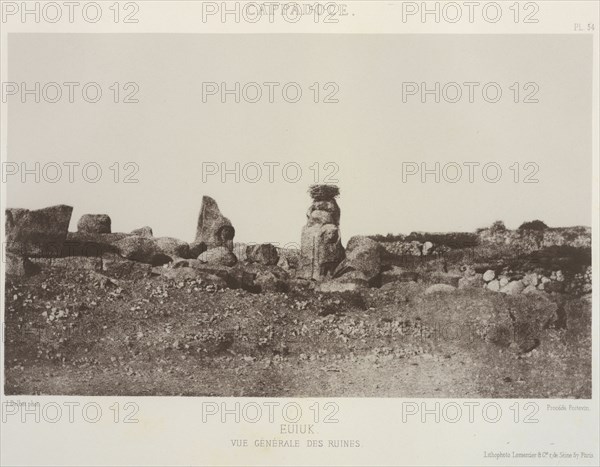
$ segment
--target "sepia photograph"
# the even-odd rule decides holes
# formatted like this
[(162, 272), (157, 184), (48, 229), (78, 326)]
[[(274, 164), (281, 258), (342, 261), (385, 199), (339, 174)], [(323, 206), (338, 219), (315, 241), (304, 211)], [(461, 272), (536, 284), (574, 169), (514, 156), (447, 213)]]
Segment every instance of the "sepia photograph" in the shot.
[[(431, 429), (450, 444), (455, 421), (465, 444), (480, 422), (485, 433), (497, 426), (501, 437), (480, 438), (476, 454), (430, 454), (444, 465), (594, 465), (598, 460), (597, 312), (598, 130), (598, 5), (594, 2), (481, 2), (199, 2), (2, 2), (2, 409), (3, 447), (25, 443), (26, 429), (91, 430), (150, 430), (152, 437), (211, 432), (210, 453), (151, 454), (134, 443), (92, 460), (70, 452), (44, 458), (15, 451), (6, 465), (251, 465), (432, 465), (433, 457), (403, 456), (369, 438), (385, 431), (389, 440), (411, 428), (422, 450), (428, 438), (414, 426)], [(513, 443), (498, 422), (550, 425), (548, 435), (525, 431), (529, 444)], [(557, 439), (572, 423), (588, 435), (563, 447)], [(295, 463), (283, 457), (302, 450)]]

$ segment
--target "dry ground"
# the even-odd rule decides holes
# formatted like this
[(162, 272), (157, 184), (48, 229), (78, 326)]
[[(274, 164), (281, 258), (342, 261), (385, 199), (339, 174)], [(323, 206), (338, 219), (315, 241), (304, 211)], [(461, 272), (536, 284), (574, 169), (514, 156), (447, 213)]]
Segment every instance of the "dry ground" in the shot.
[(154, 277), (136, 280), (110, 279), (93, 272), (52, 268), (32, 277), (6, 281), (5, 394), (110, 395), (416, 397), (448, 397), (591, 398), (591, 300), (544, 293), (514, 297), (479, 289), (462, 289), (446, 294), (424, 295), (424, 284), (397, 282), (356, 294), (322, 295), (302, 288), (285, 293), (254, 294), (241, 290), (218, 290), (214, 286), (194, 280), (180, 282)]

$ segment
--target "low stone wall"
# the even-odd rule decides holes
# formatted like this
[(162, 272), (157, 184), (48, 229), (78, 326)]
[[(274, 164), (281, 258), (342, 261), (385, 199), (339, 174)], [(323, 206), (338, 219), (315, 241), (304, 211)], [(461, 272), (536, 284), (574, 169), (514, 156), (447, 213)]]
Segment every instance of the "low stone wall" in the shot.
[(493, 231), (490, 229), (484, 229), (478, 232), (481, 243), (488, 243), (503, 244), (516, 247), (522, 250), (528, 250), (532, 251), (553, 246), (569, 246), (579, 248), (587, 248), (591, 247), (591, 228), (587, 227), (577, 226), (578, 227), (556, 228), (549, 228), (543, 231), (523, 230), (513, 230)]

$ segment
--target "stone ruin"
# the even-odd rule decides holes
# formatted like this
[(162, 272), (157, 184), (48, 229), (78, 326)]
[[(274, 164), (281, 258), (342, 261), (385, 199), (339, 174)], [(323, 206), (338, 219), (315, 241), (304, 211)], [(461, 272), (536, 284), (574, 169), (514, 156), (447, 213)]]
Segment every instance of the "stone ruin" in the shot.
[(235, 230), (229, 219), (222, 215), (215, 200), (208, 196), (203, 196), (202, 203), (198, 219), (196, 238), (190, 248), (193, 256), (204, 262), (232, 266), (236, 264), (238, 260), (233, 251), (233, 239), (235, 235)]
[[(288, 291), (291, 285), (308, 286), (320, 292), (342, 292), (367, 287), (381, 287), (389, 282), (406, 281), (433, 283), (431, 293), (470, 287), (511, 294), (538, 292), (565, 292), (583, 295), (591, 292), (591, 268), (588, 251), (591, 244), (590, 228), (579, 227), (550, 229), (546, 232), (522, 233), (502, 232), (500, 239), (481, 237), (482, 244), (506, 244), (505, 238), (514, 238), (534, 250), (525, 257), (473, 262), (462, 258), (463, 265), (453, 264), (448, 270), (445, 258), (440, 257), (446, 236), (452, 240), (465, 237), (464, 233), (435, 234), (413, 233), (397, 242), (380, 242), (365, 236), (351, 237), (344, 250), (341, 241), (340, 226), (339, 189), (333, 185), (312, 185), (308, 191), (313, 201), (306, 214), (307, 220), (302, 232), (300, 250), (280, 249), (270, 244), (242, 245), (237, 255), (233, 253), (235, 230), (230, 220), (224, 216), (213, 198), (204, 195), (198, 218), (195, 239), (192, 243), (169, 237), (155, 237), (149, 225), (128, 233), (112, 232), (111, 218), (105, 214), (85, 214), (79, 220), (76, 232), (68, 232), (73, 207), (63, 205), (35, 210), (6, 208), (6, 274), (16, 276), (33, 275), (42, 267), (54, 266), (84, 268), (118, 275), (162, 275), (170, 278), (209, 277), (223, 286), (254, 291)], [(404, 260), (407, 251), (427, 260), (407, 266)], [(538, 239), (537, 243), (530, 245), (529, 238)]]
[(298, 278), (320, 281), (332, 276), (336, 268), (345, 257), (345, 252), (342, 245), (339, 225), (340, 221), (340, 209), (335, 199), (339, 194), (339, 187), (332, 185), (314, 185), (309, 188), (309, 193), (313, 201), (307, 212), (307, 222), (302, 231), (299, 269), (297, 273)]
[(235, 235), (235, 230), (230, 220), (222, 215), (215, 200), (208, 196), (203, 196), (201, 208), (198, 221), (195, 243), (204, 243), (208, 249), (220, 247), (225, 247), (232, 252), (233, 249), (233, 239)]

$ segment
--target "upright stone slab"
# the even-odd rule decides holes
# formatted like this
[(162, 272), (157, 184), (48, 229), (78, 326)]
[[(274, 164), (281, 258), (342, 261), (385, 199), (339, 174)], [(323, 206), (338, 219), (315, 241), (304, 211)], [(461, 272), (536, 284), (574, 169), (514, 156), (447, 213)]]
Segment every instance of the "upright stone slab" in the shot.
[(215, 200), (207, 196), (203, 196), (201, 208), (198, 221), (196, 238), (193, 244), (199, 244), (203, 243), (209, 249), (223, 246), (232, 251), (233, 249), (233, 239), (235, 234), (235, 230), (230, 220), (222, 215)]
[(344, 258), (345, 254), (341, 241), (341, 236), (339, 227), (340, 215), (340, 210), (335, 199), (339, 194), (339, 187), (331, 185), (314, 185), (308, 190), (313, 202), (307, 211), (307, 222), (302, 231), (301, 246), (301, 254), (297, 278), (310, 279), (319, 281), (329, 277)]

